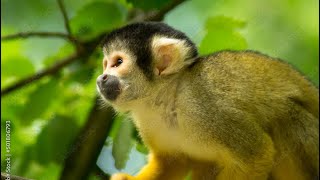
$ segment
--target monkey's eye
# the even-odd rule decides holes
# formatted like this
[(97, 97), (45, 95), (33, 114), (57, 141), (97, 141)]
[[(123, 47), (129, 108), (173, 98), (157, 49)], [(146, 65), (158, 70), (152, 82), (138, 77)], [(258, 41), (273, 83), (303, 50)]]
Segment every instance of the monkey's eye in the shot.
[(117, 57), (116, 63), (111, 67), (117, 67), (121, 64), (123, 63), (123, 59), (119, 57), (118, 59)]

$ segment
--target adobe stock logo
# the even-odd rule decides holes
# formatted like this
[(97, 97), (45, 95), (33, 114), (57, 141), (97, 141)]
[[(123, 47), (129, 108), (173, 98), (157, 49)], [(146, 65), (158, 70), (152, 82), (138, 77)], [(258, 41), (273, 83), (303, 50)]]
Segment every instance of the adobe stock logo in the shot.
[(11, 121), (6, 121), (5, 126), (5, 132), (6, 134), (5, 143), (6, 141), (5, 146), (5, 151), (6, 155), (5, 156), (5, 160), (6, 164), (5, 169), (6, 174), (5, 175), (5, 180), (9, 180), (11, 179), (10, 175), (11, 171)]

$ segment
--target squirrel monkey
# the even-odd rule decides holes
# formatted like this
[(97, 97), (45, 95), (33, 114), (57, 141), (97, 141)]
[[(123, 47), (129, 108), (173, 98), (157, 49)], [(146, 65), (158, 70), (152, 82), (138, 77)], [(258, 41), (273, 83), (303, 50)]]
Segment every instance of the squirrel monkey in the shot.
[(111, 180), (174, 180), (183, 179), (190, 172), (193, 180), (271, 180), (303, 180), (319, 178), (319, 90), (289, 65), (281, 61), (253, 51), (221, 51), (205, 56), (198, 56), (197, 49), (193, 42), (183, 33), (163, 23), (156, 22), (132, 23), (107, 35), (103, 44), (103, 74), (97, 78), (97, 88), (103, 99), (114, 107), (116, 111), (130, 113), (142, 139), (150, 151), (148, 164), (135, 176), (120, 173), (112, 176)]

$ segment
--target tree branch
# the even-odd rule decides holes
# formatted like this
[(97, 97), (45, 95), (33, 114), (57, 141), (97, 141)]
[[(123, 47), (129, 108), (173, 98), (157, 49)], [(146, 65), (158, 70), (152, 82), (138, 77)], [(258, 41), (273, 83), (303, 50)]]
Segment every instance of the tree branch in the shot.
[(1, 37), (1, 41), (3, 41), (15, 39), (21, 38), (36, 37), (54, 37), (63, 38), (69, 40), (71, 40), (71, 37), (67, 34), (62, 33), (58, 32), (20, 32), (15, 34), (4, 36)]
[(64, 20), (64, 24), (67, 31), (69, 35), (69, 36), (73, 36), (72, 35), (69, 23), (68, 17), (63, 3), (62, 0), (57, 0), (58, 4), (63, 16)]
[(1, 96), (3, 96), (28, 84), (32, 82), (40, 79), (45, 76), (53, 74), (60, 70), (62, 68), (66, 66), (74, 61), (82, 55), (81, 53), (77, 53), (58, 61), (56, 64), (33, 75), (25, 78), (10, 86), (1, 90)]
[(6, 180), (8, 176), (9, 177), (11, 177), (8, 179), (15, 180), (32, 180), (30, 179), (29, 179), (17, 176), (8, 174), (6, 173), (1, 172), (1, 180)]
[(166, 6), (157, 12), (147, 17), (145, 17), (144, 21), (162, 21), (165, 15), (170, 11), (178, 6), (186, 0), (172, 0), (171, 3), (170, 3)]
[(65, 28), (66, 28), (67, 34), (58, 32), (22, 32), (14, 34), (1, 37), (1, 41), (10, 40), (20, 38), (37, 37), (56, 37), (63, 38), (68, 40), (74, 44), (78, 44), (75, 38), (72, 37), (72, 35), (68, 19), (66, 11), (63, 3), (62, 0), (57, 0), (58, 4), (63, 16)]
[(78, 43), (77, 46), (77, 52), (72, 55), (63, 59), (59, 60), (57, 60), (58, 62), (52, 66), (40, 71), (33, 75), (25, 78), (8, 87), (1, 90), (1, 97), (2, 97), (30, 83), (40, 79), (48, 75), (51, 75), (56, 73), (63, 68), (73, 62), (78, 58), (86, 58), (91, 55), (99, 44), (102, 38), (102, 36), (100, 35), (90, 41), (89, 41), (82, 43)]
[(60, 177), (61, 180), (67, 180), (86, 179), (89, 174), (90, 170), (95, 166), (96, 161), (105, 141), (109, 131), (112, 125), (112, 121), (115, 115), (114, 111), (111, 107), (107, 108), (101, 108), (100, 105), (99, 99), (97, 96), (93, 107), (86, 123), (74, 142), (72, 147), (69, 150), (65, 157), (65, 165), (62, 173)]

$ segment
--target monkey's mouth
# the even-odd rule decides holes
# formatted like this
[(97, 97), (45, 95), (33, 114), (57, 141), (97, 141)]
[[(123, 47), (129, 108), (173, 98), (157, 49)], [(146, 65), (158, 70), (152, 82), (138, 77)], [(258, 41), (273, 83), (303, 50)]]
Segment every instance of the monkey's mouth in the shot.
[(111, 101), (115, 101), (120, 94), (121, 92), (121, 85), (119, 79), (115, 76), (103, 74), (97, 78), (97, 83), (98, 89), (101, 95), (106, 99)]

